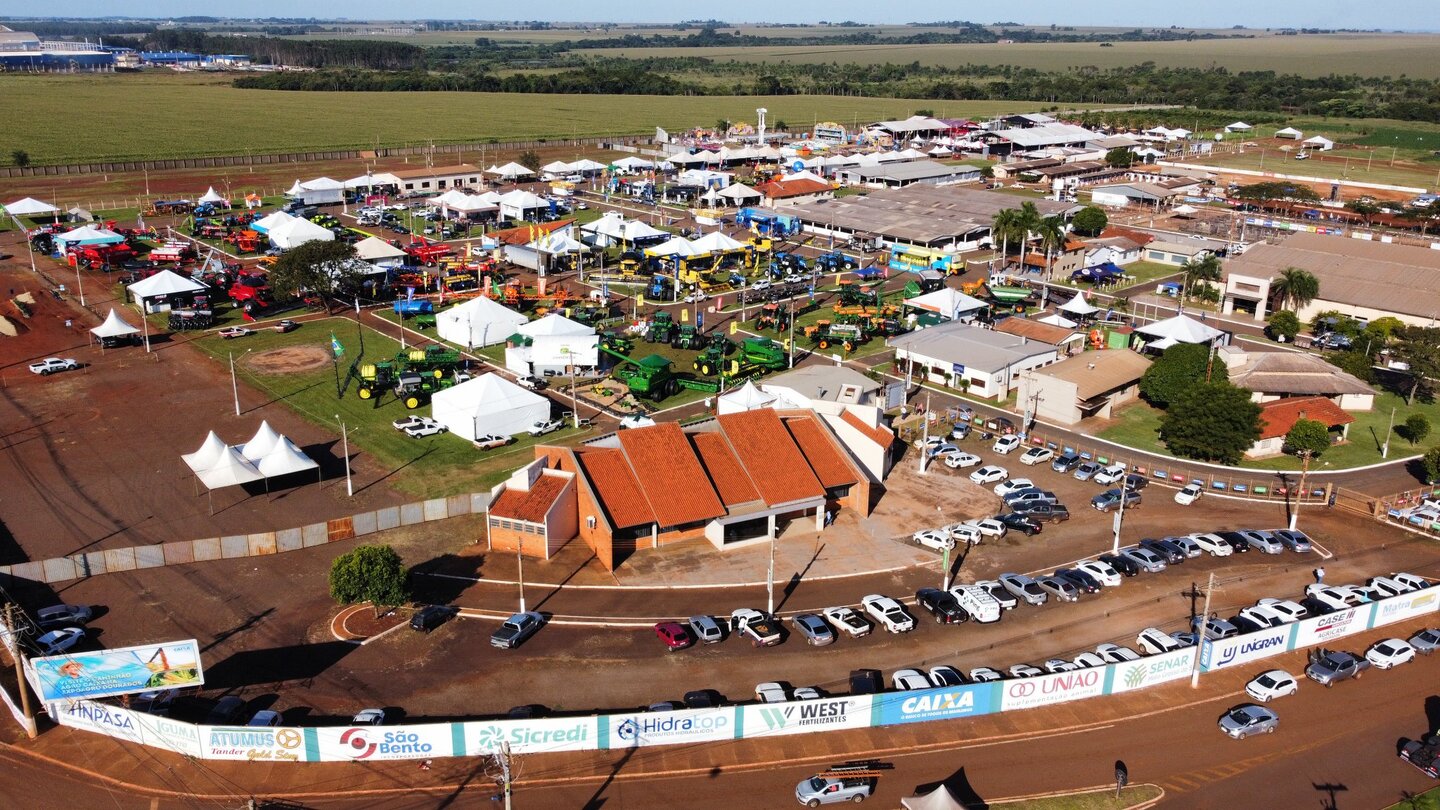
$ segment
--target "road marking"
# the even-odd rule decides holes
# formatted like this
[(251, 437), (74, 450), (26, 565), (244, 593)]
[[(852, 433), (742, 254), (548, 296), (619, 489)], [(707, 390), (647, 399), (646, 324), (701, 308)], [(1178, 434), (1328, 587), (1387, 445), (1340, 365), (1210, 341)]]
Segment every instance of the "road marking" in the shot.
[[(766, 581), (713, 584), (603, 585), (595, 584), (564, 584), (527, 581), (525, 585), (541, 588), (572, 590), (627, 591), (644, 590), (704, 590), (766, 587)], [(935, 565), (939, 560), (926, 560), (914, 564), (856, 572), (805, 577), (803, 582), (819, 582), (893, 573)], [(474, 583), (518, 587), (518, 581), (427, 572), (416, 572), (421, 575), (433, 577), (475, 582)]]
[(406, 623), (401, 622), (373, 636), (366, 638), (358, 643), (363, 646), (375, 641), (406, 626)]

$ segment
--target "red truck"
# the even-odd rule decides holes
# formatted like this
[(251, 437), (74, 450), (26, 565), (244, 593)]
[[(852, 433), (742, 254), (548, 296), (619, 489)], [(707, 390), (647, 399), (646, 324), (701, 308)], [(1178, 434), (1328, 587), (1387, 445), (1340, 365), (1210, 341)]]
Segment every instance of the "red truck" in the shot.
[(273, 295), (266, 276), (262, 273), (248, 272), (240, 275), (234, 284), (229, 287), (228, 294), (231, 299), (238, 303), (254, 301), (261, 306), (268, 306), (273, 303)]
[(111, 245), (76, 246), (69, 251), (74, 258), (74, 263), (83, 268), (95, 266), (107, 267), (133, 259), (136, 255), (134, 249), (124, 242)]
[(455, 250), (447, 245), (431, 242), (421, 237), (418, 241), (414, 241), (408, 244), (395, 245), (401, 248), (413, 262), (427, 266), (436, 266), (440, 258), (453, 255)]

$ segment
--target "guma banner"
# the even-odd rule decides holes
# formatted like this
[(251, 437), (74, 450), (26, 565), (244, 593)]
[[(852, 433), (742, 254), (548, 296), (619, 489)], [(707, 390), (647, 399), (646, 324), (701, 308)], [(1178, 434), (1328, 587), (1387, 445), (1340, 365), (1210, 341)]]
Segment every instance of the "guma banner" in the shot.
[(30, 663), (42, 701), (47, 703), (70, 699), (102, 697), (136, 693), (150, 690), (198, 686), (204, 683), (198, 645), (195, 639), (166, 643), (75, 653), (33, 659)]
[(1104, 670), (1097, 668), (1090, 668), (1071, 672), (1058, 673), (1000, 682), (1001, 696), (1000, 711), (1031, 708), (1103, 695), (1105, 683)]

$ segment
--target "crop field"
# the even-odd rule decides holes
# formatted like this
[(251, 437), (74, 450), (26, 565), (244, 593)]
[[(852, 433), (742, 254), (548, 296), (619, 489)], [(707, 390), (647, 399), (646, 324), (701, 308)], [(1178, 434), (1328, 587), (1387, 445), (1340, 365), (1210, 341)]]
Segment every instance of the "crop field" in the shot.
[(1161, 42), (1116, 42), (1106, 48), (1097, 43), (1029, 43), (1007, 44), (782, 46), (753, 47), (605, 49), (585, 53), (636, 58), (698, 56), (719, 60), (808, 63), (906, 64), (915, 61), (928, 65), (955, 67), (971, 64), (1011, 65), (1053, 71), (1085, 66), (1105, 68), (1126, 67), (1151, 62), (1163, 67), (1224, 67), (1232, 71), (1268, 70), (1311, 76), (1346, 74), (1440, 78), (1440, 61), (1432, 58), (1440, 46), (1440, 35), (1318, 35), (1246, 39)]
[[(1250, 149), (1243, 153), (1221, 155), (1205, 159), (1185, 159), (1181, 162), (1321, 178), (1327, 180), (1344, 180), (1426, 188), (1440, 184), (1437, 174), (1440, 164), (1424, 165), (1405, 160), (1398, 160), (1391, 166), (1389, 148), (1375, 148), (1373, 158), (1370, 150), (1339, 147), (1328, 153), (1314, 152), (1309, 160), (1294, 160), (1295, 149), (1287, 153), (1274, 148)], [(1255, 178), (1247, 182), (1260, 182), (1261, 178)]]
[(1355, 145), (1385, 148), (1395, 147), (1401, 150), (1418, 150), (1433, 155), (1440, 151), (1440, 128), (1425, 129), (1401, 126), (1403, 127), (1379, 127), (1365, 135), (1352, 141)]
[(46, 76), (0, 75), (0, 94), (9, 110), (26, 110), (26, 115), (8, 115), (1, 129), (6, 147), (26, 150), (35, 164), (166, 158), (470, 142), (568, 138), (612, 134), (651, 134), (657, 125), (672, 130), (712, 124), (719, 118), (752, 121), (756, 107), (768, 107), (771, 122), (783, 120), (795, 128), (826, 120), (866, 121), (905, 117), (922, 107), (942, 116), (981, 117), (1001, 112), (1034, 110), (1035, 102), (942, 102), (895, 99), (805, 96), (696, 97), (498, 94), (451, 92), (382, 93), (298, 92), (235, 89), (227, 78), (189, 74), (133, 74)]

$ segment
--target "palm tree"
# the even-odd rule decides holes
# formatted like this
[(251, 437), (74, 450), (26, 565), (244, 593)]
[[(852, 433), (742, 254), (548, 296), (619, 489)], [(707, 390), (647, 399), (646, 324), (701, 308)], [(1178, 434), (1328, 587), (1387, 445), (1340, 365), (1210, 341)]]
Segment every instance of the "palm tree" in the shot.
[(1198, 283), (1218, 282), (1222, 276), (1222, 265), (1220, 259), (1212, 253), (1197, 261), (1187, 261), (1181, 268), (1184, 274), (1180, 300), (1182, 310), (1187, 293)]
[(1270, 290), (1271, 296), (1278, 305), (1275, 309), (1285, 308), (1298, 311), (1318, 297), (1320, 287), (1319, 280), (1310, 272), (1294, 267), (1286, 267), (1271, 283)]
[(1038, 238), (1046, 259), (1046, 281), (1050, 280), (1053, 269), (1052, 255), (1056, 248), (1063, 248), (1066, 242), (1063, 219), (1057, 216), (1041, 218), (1033, 227), (1033, 231)]
[(1008, 243), (1012, 236), (1017, 235), (1020, 221), (1020, 212), (1016, 209), (1007, 208), (998, 212), (993, 219), (991, 232), (992, 240), (999, 238), (1002, 243), (1001, 259), (1003, 264), (1008, 255)]

